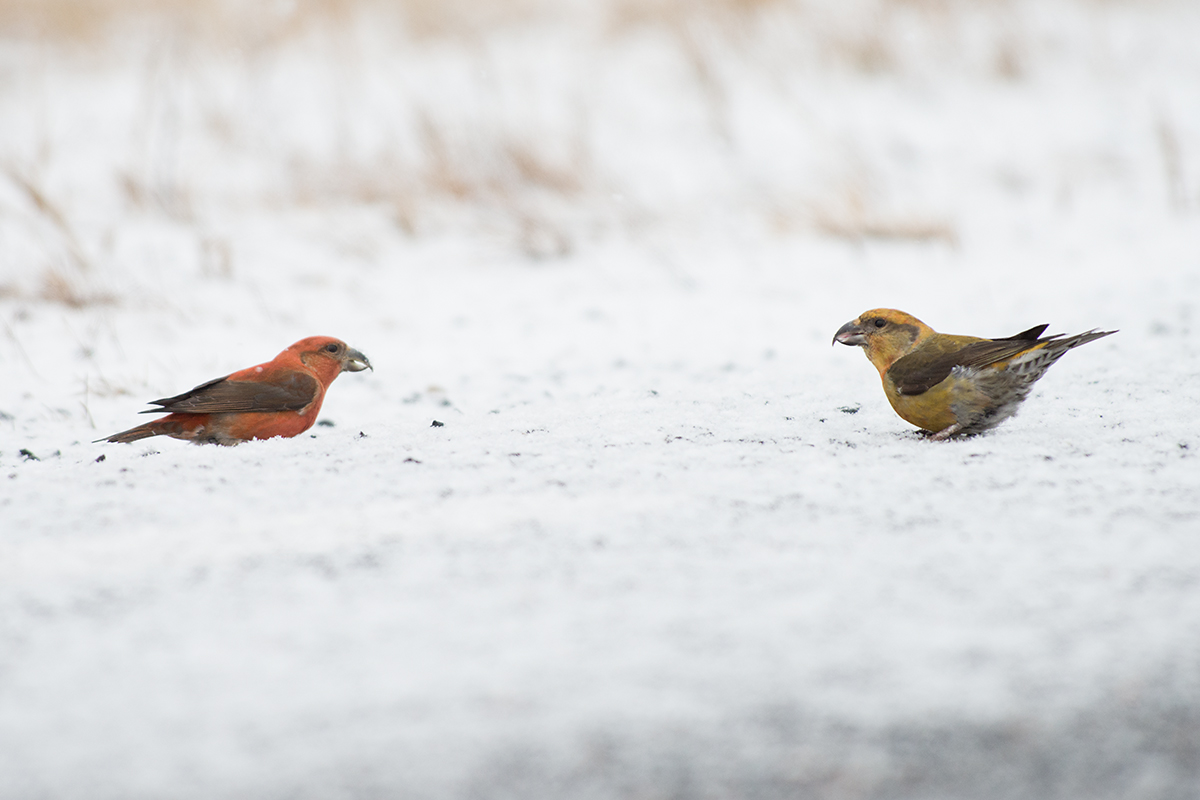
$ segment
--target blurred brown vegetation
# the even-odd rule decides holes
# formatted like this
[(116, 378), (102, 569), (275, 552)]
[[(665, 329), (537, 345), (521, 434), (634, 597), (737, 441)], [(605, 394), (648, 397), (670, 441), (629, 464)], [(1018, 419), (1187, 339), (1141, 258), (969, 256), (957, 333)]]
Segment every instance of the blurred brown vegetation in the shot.
[(527, 19), (552, 7), (550, 3), (533, 0), (377, 0), (292, 0), (288, 2), (246, 2), (242, 0), (0, 0), (0, 30), (7, 36), (37, 37), (66, 42), (86, 43), (103, 36), (124, 23), (145, 18), (166, 19), (187, 32), (216, 41), (234, 39), (271, 43), (313, 30), (327, 29), (365, 12), (393, 19), (415, 37), (477, 36), (491, 28)]
[[(294, 0), (279, 2), (246, 2), (242, 0), (0, 0), (0, 34), (9, 37), (39, 37), (67, 42), (88, 42), (111, 31), (115, 26), (141, 18), (170, 19), (181, 28), (200, 35), (217, 38), (236, 36), (278, 41), (295, 34), (343, 23), (362, 13), (393, 21), (413, 38), (478, 37), (496, 29), (525, 22), (598, 15), (614, 33), (649, 26), (680, 28), (707, 22), (736, 25), (774, 13), (791, 12), (817, 22), (831, 14), (853, 20), (887, 20), (888, 14), (909, 13), (946, 17), (963, 12), (995, 11), (1016, 5), (1016, 0), (847, 0), (841, 3), (812, 3), (801, 0), (600, 0), (596, 2), (556, 2), (552, 0)], [(878, 28), (872, 24), (863, 37), (876, 43), (863, 48), (861, 41), (853, 46), (861, 51), (855, 58), (865, 64), (883, 64), (875, 50), (880, 40)], [(1135, 3), (1139, 0), (1092, 0), (1099, 3)]]
[[(201, 273), (224, 278), (235, 272), (235, 248), (204, 225), (212, 208), (372, 206), (409, 237), (448, 231), (498, 237), (533, 259), (569, 255), (586, 238), (616, 228), (631, 230), (682, 211), (664, 202), (651, 209), (627, 189), (626, 150), (597, 150), (597, 140), (620, 124), (592, 116), (596, 90), (590, 70), (616, 64), (612, 85), (654, 93), (641, 100), (697, 114), (693, 129), (665, 124), (653, 146), (670, 151), (682, 132), (708, 168), (728, 174), (738, 198), (686, 198), (749, 207), (779, 233), (803, 232), (847, 240), (900, 240), (959, 245), (952, 209), (923, 206), (880, 174), (875, 163), (807, 107), (806, 82), (837, 73), (855, 86), (896, 76), (932, 81), (954, 74), (1016, 86), (1035, 69), (1037, 43), (1027, 0), (273, 0), (0, 0), (0, 42), (35, 42), (37, 50), (15, 50), (8, 67), (14, 108), (33, 100), (67, 122), (27, 126), (26, 138), (0, 157), (0, 188), (10, 189), (9, 225), (38, 228), (36, 247), (46, 254), (41, 283), (27, 283), (23, 291), (70, 305), (105, 301), (107, 294), (90, 286), (126, 216), (155, 213), (196, 232)], [(69, 99), (42, 94), (39, 72), (85, 75), (92, 56), (133, 99), (100, 113), (103, 163), (72, 170), (81, 118)], [(743, 102), (748, 87), (792, 114), (787, 120), (820, 179), (784, 183), (748, 155), (763, 141), (748, 133)], [(1157, 133), (1175, 206), (1189, 207), (1186, 140), (1165, 114)], [(621, 59), (649, 41), (667, 77), (624, 73)], [(566, 80), (555, 82), (556, 41), (588, 49)], [(1138, 5), (1139, 0), (1061, 0), (1088, 9)], [(547, 47), (511, 70), (513, 46)], [(118, 197), (109, 220), (96, 213), (95, 197)], [(791, 142), (772, 141), (785, 157)], [(89, 57), (58, 59), (64, 50)], [(18, 292), (10, 280), (0, 293)]]

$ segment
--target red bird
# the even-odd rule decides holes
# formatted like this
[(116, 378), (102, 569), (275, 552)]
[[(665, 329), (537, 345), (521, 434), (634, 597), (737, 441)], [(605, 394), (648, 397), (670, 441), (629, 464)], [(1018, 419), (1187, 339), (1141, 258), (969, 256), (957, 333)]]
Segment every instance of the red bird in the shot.
[(153, 436), (164, 435), (201, 444), (235, 445), (246, 440), (295, 436), (309, 429), (315, 422), (327, 389), (342, 371), (357, 372), (372, 367), (366, 356), (334, 337), (308, 337), (290, 346), (271, 361), (207, 382), (176, 396), (150, 402), (161, 407), (140, 413), (172, 412), (166, 416), (97, 441), (128, 443)]

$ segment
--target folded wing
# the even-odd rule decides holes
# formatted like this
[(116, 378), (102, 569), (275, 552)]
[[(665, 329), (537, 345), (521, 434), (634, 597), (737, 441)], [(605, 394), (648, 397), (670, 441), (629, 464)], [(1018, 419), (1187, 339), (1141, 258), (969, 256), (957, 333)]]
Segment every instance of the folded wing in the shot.
[(207, 382), (177, 396), (151, 401), (151, 403), (161, 407), (141, 412), (148, 413), (178, 412), (187, 413), (271, 412), (303, 409), (317, 397), (321, 387), (316, 377), (300, 372), (293, 372), (269, 381), (237, 381), (224, 377)]
[(1048, 325), (1041, 325), (1007, 338), (979, 340), (963, 345), (949, 341), (951, 337), (945, 337), (946, 344), (940, 347), (932, 342), (928, 346), (898, 360), (887, 372), (901, 395), (916, 395), (924, 393), (947, 377), (956, 366), (978, 368), (1004, 361), (1041, 344), (1057, 339), (1060, 335), (1038, 339)]

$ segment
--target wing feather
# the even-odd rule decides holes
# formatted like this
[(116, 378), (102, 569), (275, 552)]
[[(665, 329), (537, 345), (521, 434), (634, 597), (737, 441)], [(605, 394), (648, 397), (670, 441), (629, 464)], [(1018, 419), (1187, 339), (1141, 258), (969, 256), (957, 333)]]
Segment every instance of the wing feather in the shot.
[(302, 409), (314, 400), (321, 386), (315, 377), (301, 372), (294, 372), (281, 380), (272, 382), (231, 380), (226, 377), (207, 382), (177, 396), (151, 401), (159, 407), (141, 413), (183, 412), (188, 413), (272, 412)]
[(887, 372), (901, 395), (915, 395), (922, 394), (948, 377), (955, 367), (980, 368), (1009, 359), (1040, 344), (1058, 338), (1054, 336), (1038, 339), (1048, 325), (1039, 325), (1008, 338), (979, 340), (960, 346), (954, 344), (950, 348), (938, 347), (932, 342), (927, 346), (897, 360)]

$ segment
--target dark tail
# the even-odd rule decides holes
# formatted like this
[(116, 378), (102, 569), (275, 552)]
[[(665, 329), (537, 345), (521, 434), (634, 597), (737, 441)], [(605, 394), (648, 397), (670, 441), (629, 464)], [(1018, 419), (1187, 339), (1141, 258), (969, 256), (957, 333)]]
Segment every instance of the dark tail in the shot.
[(1118, 332), (1117, 330), (1109, 331), (1100, 331), (1093, 330), (1082, 333), (1057, 340), (1047, 347), (1054, 349), (1060, 349), (1064, 351), (1074, 348)]
[(1020, 340), (1037, 341), (1038, 339), (1048, 326), (1048, 324), (1042, 324), (1007, 338), (1013, 340)]
[(159, 435), (160, 431), (155, 428), (153, 423), (147, 423), (128, 430), (114, 434), (105, 438), (94, 440), (94, 443), (102, 442), (123, 443), (129, 443), (154, 436)]

